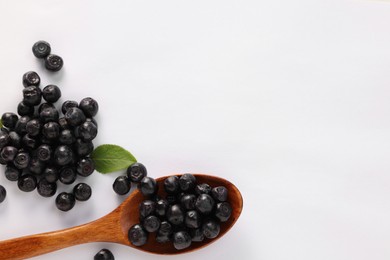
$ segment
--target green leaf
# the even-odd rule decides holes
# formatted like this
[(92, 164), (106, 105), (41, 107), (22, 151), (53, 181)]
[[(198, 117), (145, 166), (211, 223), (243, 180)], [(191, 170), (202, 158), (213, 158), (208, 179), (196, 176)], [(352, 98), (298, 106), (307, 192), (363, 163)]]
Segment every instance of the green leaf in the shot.
[(95, 168), (98, 172), (103, 173), (109, 173), (125, 169), (126, 168), (137, 161), (136, 159), (130, 152), (119, 146), (110, 144), (105, 144), (97, 147), (92, 153), (91, 157), (95, 164)]
[(0, 128), (4, 127), (3, 126), (1, 118), (0, 121)]

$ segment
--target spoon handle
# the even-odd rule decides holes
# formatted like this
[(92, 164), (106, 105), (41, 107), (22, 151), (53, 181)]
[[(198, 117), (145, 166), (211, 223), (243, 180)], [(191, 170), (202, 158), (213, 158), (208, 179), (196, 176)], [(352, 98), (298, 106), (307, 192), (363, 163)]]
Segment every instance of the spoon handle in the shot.
[(86, 224), (62, 230), (38, 234), (21, 237), (3, 241), (0, 242), (0, 260), (11, 260), (24, 259), (40, 255), (62, 249), (68, 247), (80, 244), (92, 242), (119, 242), (123, 240), (121, 233), (119, 222), (114, 216), (107, 216)]

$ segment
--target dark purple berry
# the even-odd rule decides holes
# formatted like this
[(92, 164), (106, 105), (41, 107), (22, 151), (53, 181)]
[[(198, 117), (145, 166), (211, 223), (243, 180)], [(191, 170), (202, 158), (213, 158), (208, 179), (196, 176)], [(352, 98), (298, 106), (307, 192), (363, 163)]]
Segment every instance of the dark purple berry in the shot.
[(32, 106), (26, 105), (22, 100), (18, 105), (17, 109), (17, 113), (21, 116), (32, 116), (34, 113), (34, 106)]
[(187, 211), (185, 217), (185, 225), (189, 228), (193, 228), (195, 229), (200, 227), (201, 223), (201, 217), (199, 213), (195, 210), (190, 210), (192, 211)]
[(139, 163), (135, 163), (131, 165), (130, 165), (127, 170), (127, 175), (131, 182), (138, 183), (145, 177), (147, 176), (147, 172), (146, 168), (143, 164)]
[(14, 165), (9, 164), (6, 166), (5, 173), (5, 177), (10, 181), (17, 181), (22, 174), (22, 170), (16, 168)]
[(44, 123), (42, 130), (42, 135), (48, 139), (49, 139), (53, 140), (58, 138), (60, 133), (60, 128), (58, 124), (59, 123), (53, 122), (49, 122), (45, 124)]
[(35, 57), (40, 58), (44, 58), (48, 56), (50, 54), (51, 50), (50, 44), (45, 41), (39, 41), (35, 43), (32, 48), (32, 51)]
[(191, 229), (190, 232), (191, 237), (193, 242), (202, 242), (204, 239), (203, 230), (200, 228), (196, 229)]
[(68, 123), (65, 118), (66, 117), (61, 117), (58, 119), (58, 123), (59, 125), (61, 130), (66, 130), (70, 129), (70, 127)]
[(144, 196), (148, 196), (153, 195), (157, 193), (158, 187), (155, 179), (154, 179), (150, 177), (144, 177), (141, 181), (138, 186), (138, 188)]
[(84, 157), (89, 155), (93, 151), (94, 147), (93, 143), (90, 141), (85, 142), (80, 139), (76, 139), (75, 148), (76, 152), (80, 157)]
[(1, 184), (0, 187), (0, 203), (1, 203), (5, 200), (6, 196), (6, 190)]
[(72, 150), (69, 146), (65, 145), (61, 145), (57, 147), (54, 153), (54, 159), (57, 164), (57, 165), (62, 166), (69, 164), (74, 161), (74, 155)]
[(180, 201), (182, 206), (185, 210), (191, 210), (195, 208), (195, 203), (197, 198), (196, 197), (194, 194), (185, 194), (185, 195), (181, 197)]
[(128, 193), (129, 192), (131, 187), (128, 178), (125, 176), (120, 176), (116, 178), (113, 184), (113, 189), (116, 193), (120, 195), (124, 195)]
[(143, 221), (143, 226), (146, 231), (150, 233), (155, 232), (159, 229), (161, 222), (159, 218), (153, 215), (146, 217)]
[(62, 68), (64, 63), (62, 58), (60, 56), (53, 54), (49, 54), (45, 59), (45, 65), (46, 69), (50, 70), (51, 71), (58, 71)]
[(45, 103), (41, 103), (38, 107), (38, 114), (40, 114), (44, 109), (49, 108), (55, 108), (55, 106), (53, 104), (44, 102)]
[(28, 135), (30, 134), (25, 134), (22, 138), (22, 143), (25, 149), (26, 148), (31, 149), (35, 149), (37, 147), (38, 143), (37, 139), (32, 136)]
[(29, 135), (31, 136), (35, 136), (39, 135), (42, 127), (40, 120), (36, 119), (31, 119), (31, 120), (27, 122), (26, 126), (26, 130)]
[(174, 194), (178, 193), (180, 188), (179, 185), (179, 178), (176, 176), (170, 176), (164, 180), (164, 187), (165, 191), (169, 194)]
[(84, 183), (80, 183), (76, 185), (73, 190), (73, 193), (76, 199), (76, 200), (81, 201), (86, 201), (90, 198), (92, 194), (92, 190), (90, 186), (88, 184)]
[(0, 156), (5, 162), (9, 162), (13, 161), (18, 151), (18, 149), (14, 147), (10, 146), (6, 146), (1, 149)]
[(36, 157), (31, 157), (33, 158), (30, 158), (29, 166), (28, 168), (30, 172), (36, 174), (34, 175), (38, 175), (42, 174), (45, 168), (45, 164)]
[(102, 249), (94, 256), (94, 260), (115, 260), (114, 256), (110, 250), (106, 249)]
[(192, 242), (191, 236), (185, 231), (180, 231), (173, 234), (173, 242), (174, 246), (177, 250), (181, 250), (187, 248), (191, 245), (191, 240)]
[(60, 182), (64, 183), (65, 184), (73, 184), (77, 177), (76, 169), (72, 166), (66, 166), (62, 168), (61, 168), (59, 172), (59, 178)]
[(183, 223), (184, 221), (184, 214), (179, 204), (175, 204), (175, 205), (170, 206), (167, 211), (166, 216), (167, 220), (171, 223), (175, 225), (179, 225)]
[(58, 196), (56, 198), (55, 203), (57, 208), (62, 211), (68, 211), (72, 209), (74, 207), (75, 203), (75, 198), (73, 194), (71, 193), (61, 192), (63, 193), (58, 194)]
[(92, 117), (96, 116), (97, 113), (99, 108), (97, 101), (92, 98), (88, 97), (83, 99), (80, 102), (79, 107), (84, 113), (87, 117)]
[(37, 156), (39, 160), (44, 161), (49, 161), (51, 159), (52, 155), (53, 152), (51, 147), (50, 146), (46, 144), (41, 144), (37, 149)]
[(4, 131), (0, 131), (0, 149), (4, 147), (10, 143), (10, 138), (9, 133), (8, 133)]
[[(21, 146), (21, 139), (18, 133), (17, 133), (13, 131), (11, 131), (10, 133), (9, 131), (9, 136), (10, 140), (9, 145), (18, 148), (22, 147)], [(1, 149), (1, 145), (0, 147)]]
[(29, 154), (26, 152), (21, 152), (17, 154), (14, 159), (14, 163), (15, 167), (19, 169), (23, 169), (27, 168), (29, 164), (30, 158)]
[(210, 194), (211, 190), (212, 190), (211, 186), (206, 183), (201, 183), (203, 184), (198, 184), (195, 188), (195, 193), (199, 195), (202, 194)]
[(218, 236), (218, 235), (220, 231), (220, 225), (219, 223), (215, 221), (210, 219), (205, 221), (202, 226), (203, 235), (207, 238), (212, 239)]
[(78, 127), (78, 134), (81, 139), (85, 141), (91, 141), (97, 136), (98, 130), (96, 126), (96, 125), (91, 122), (87, 121), (86, 121), (79, 126)]
[(55, 85), (47, 85), (42, 91), (43, 98), (48, 102), (53, 103), (57, 102), (61, 96), (61, 91), (59, 87)]
[(95, 169), (95, 165), (92, 159), (90, 158), (84, 158), (79, 161), (78, 160), (77, 167), (77, 173), (81, 176), (86, 177), (92, 174)]
[(73, 144), (76, 140), (76, 139), (71, 130), (67, 129), (63, 130), (60, 133), (59, 139), (60, 143), (67, 145), (69, 145)]
[(162, 221), (160, 225), (159, 231), (158, 231), (161, 235), (165, 235), (168, 236), (172, 234), (173, 230), (173, 228), (171, 224), (167, 221)]
[(46, 107), (44, 108), (43, 108), (39, 115), (40, 118), (43, 123), (51, 122), (51, 121), (55, 122), (58, 121), (59, 118), (59, 114), (56, 108), (54, 107)]
[(179, 185), (182, 191), (188, 191), (194, 189), (196, 185), (196, 179), (194, 175), (190, 174), (186, 173), (188, 174), (183, 174), (179, 179)]
[(195, 203), (195, 208), (200, 212), (205, 215), (210, 214), (212, 211), (215, 204), (214, 200), (210, 195), (206, 194), (203, 194), (199, 195)]
[(29, 106), (34, 106), (39, 105), (41, 101), (42, 95), (40, 88), (36, 86), (29, 86), (23, 89), (23, 103)]
[(28, 122), (30, 121), (30, 117), (28, 116), (21, 116), (17, 122), (15, 126), (15, 133), (16, 131), (19, 135), (23, 135), (27, 133), (26, 127)]
[(22, 191), (26, 192), (30, 192), (34, 190), (36, 188), (37, 184), (37, 182), (36, 177), (30, 174), (26, 174), (21, 176), (20, 176), (18, 180), (18, 188)]
[(228, 202), (221, 202), (216, 205), (215, 216), (222, 222), (226, 222), (230, 217), (232, 212), (232, 208)]
[(43, 178), (45, 178), (48, 182), (53, 183), (55, 183), (59, 178), (59, 174), (58, 170), (54, 167), (50, 166), (47, 166), (43, 173)]
[(145, 244), (146, 244), (148, 237), (148, 233), (144, 230), (140, 224), (135, 224), (137, 225), (133, 225), (129, 230), (128, 234), (128, 238), (131, 243), (136, 246), (141, 246)]
[(211, 194), (215, 200), (222, 202), (226, 201), (228, 196), (228, 191), (226, 187), (222, 186), (219, 186), (212, 189)]
[(85, 122), (86, 118), (83, 112), (83, 111), (76, 107), (72, 107), (68, 109), (65, 114), (65, 118), (70, 126), (78, 126)]
[(65, 113), (71, 108), (75, 108), (75, 107), (77, 108), (78, 107), (78, 103), (76, 101), (68, 100), (66, 101), (62, 104), (62, 105), (61, 109), (63, 114), (67, 114)]
[(14, 113), (9, 112), (5, 113), (4, 113), (1, 118), (2, 125), (10, 129), (13, 129), (15, 126), (18, 120), (18, 116)]
[(37, 188), (38, 193), (42, 196), (45, 197), (50, 197), (54, 196), (57, 190), (57, 184), (52, 182), (48, 182), (46, 179), (42, 178), (38, 183)]
[(40, 82), (40, 78), (38, 74), (37, 73), (33, 71), (29, 71), (24, 74), (22, 78), (22, 82), (24, 87), (33, 86), (39, 86)]
[(156, 202), (156, 213), (157, 215), (162, 217), (165, 216), (166, 213), (169, 206), (169, 205), (168, 201), (164, 199), (161, 199)]
[(153, 215), (156, 211), (156, 203), (154, 201), (150, 200), (144, 200), (139, 206), (140, 217), (143, 219), (144, 218), (148, 216)]

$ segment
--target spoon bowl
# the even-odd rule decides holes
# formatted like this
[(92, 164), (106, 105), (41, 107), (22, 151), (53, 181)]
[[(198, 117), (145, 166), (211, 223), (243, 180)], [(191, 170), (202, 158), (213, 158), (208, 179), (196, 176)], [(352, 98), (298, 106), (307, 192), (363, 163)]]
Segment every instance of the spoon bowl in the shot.
[[(147, 243), (140, 247), (134, 246), (128, 239), (128, 230), (135, 224), (139, 223), (139, 205), (145, 198), (137, 189), (132, 193), (113, 211), (107, 215), (92, 222), (78, 226), (62, 230), (33, 235), (2, 241), (0, 243), (0, 260), (13, 259), (24, 259), (58, 250), (75, 245), (92, 242), (111, 242), (126, 245), (145, 252), (156, 254), (169, 255), (186, 253), (197, 250), (211, 244), (226, 234), (235, 223), (241, 214), (243, 206), (243, 200), (241, 194), (235, 185), (228, 181), (222, 178), (214, 176), (202, 174), (194, 174), (198, 183), (208, 183), (211, 187), (224, 186), (228, 189), (228, 201), (232, 207), (232, 212), (231, 216), (227, 222), (221, 223), (219, 235), (213, 239), (206, 239), (202, 242), (193, 242), (190, 247), (182, 250), (175, 249), (172, 242), (164, 243), (160, 243), (156, 242), (154, 233), (150, 234)], [(158, 195), (164, 198), (166, 194), (163, 188), (163, 181), (170, 176), (166, 176), (155, 179), (159, 186)], [(180, 174), (173, 174), (179, 177)]]

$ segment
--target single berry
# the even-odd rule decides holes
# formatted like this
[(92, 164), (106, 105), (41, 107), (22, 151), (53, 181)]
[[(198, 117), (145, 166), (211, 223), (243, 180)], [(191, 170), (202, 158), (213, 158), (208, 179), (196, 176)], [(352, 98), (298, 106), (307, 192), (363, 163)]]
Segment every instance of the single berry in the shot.
[(94, 163), (92, 159), (87, 157), (88, 158), (84, 158), (79, 161), (78, 160), (77, 167), (77, 173), (81, 176), (86, 177), (90, 175), (94, 172), (95, 168), (95, 167)]
[(45, 166), (44, 162), (40, 161), (38, 158), (33, 156), (33, 157), (30, 158), (30, 160), (28, 168), (30, 172), (36, 174), (34, 175), (38, 175), (42, 174), (45, 168)]
[(9, 164), (6, 166), (5, 173), (5, 177), (10, 181), (17, 181), (22, 174), (22, 170), (19, 169), (14, 166), (14, 165)]
[(199, 195), (195, 203), (195, 208), (200, 212), (205, 215), (209, 214), (211, 213), (213, 209), (215, 204), (214, 200), (210, 195), (206, 194), (202, 194), (200, 195)]
[(2, 125), (10, 129), (13, 129), (15, 127), (17, 120), (18, 122), (18, 117), (15, 113), (7, 112), (8, 113), (4, 113), (1, 118)]
[(63, 193), (58, 194), (58, 196), (56, 198), (55, 203), (57, 208), (62, 211), (68, 211), (72, 209), (74, 207), (75, 203), (75, 198), (73, 194), (71, 193), (61, 192)]
[(76, 140), (75, 136), (74, 136), (72, 131), (68, 129), (64, 129), (66, 130), (62, 130), (60, 133), (59, 139), (60, 143), (67, 145), (69, 145), (73, 144)]
[(179, 179), (179, 185), (182, 191), (188, 191), (194, 189), (196, 185), (196, 179), (194, 175), (190, 174), (186, 173), (188, 174), (183, 174)]
[(206, 183), (201, 183), (203, 184), (198, 184), (195, 188), (195, 193), (199, 195), (202, 194), (210, 194), (210, 193), (212, 189), (210, 185)]
[(226, 222), (230, 217), (232, 212), (232, 208), (228, 202), (221, 202), (216, 205), (216, 207), (215, 216), (222, 222)]
[(203, 233), (206, 238), (213, 239), (213, 238), (217, 237), (220, 231), (220, 225), (219, 223), (215, 221), (210, 219), (205, 221), (202, 226)]
[(15, 167), (19, 169), (23, 169), (27, 168), (29, 164), (30, 158), (29, 154), (26, 152), (21, 152), (17, 154), (14, 159), (14, 163)]
[(5, 162), (9, 162), (13, 161), (18, 151), (18, 149), (14, 147), (10, 146), (6, 146), (1, 149), (0, 156)]
[(191, 244), (192, 239), (188, 232), (184, 231), (180, 231), (173, 234), (173, 242), (174, 246), (177, 250), (181, 250), (189, 247)]
[(68, 109), (65, 114), (65, 118), (70, 126), (78, 126), (85, 122), (86, 118), (83, 112), (83, 111), (76, 107), (72, 107)]
[(195, 209), (195, 203), (197, 198), (196, 197), (194, 194), (185, 194), (185, 195), (181, 197), (180, 201), (182, 206), (185, 210), (190, 210)]
[(79, 183), (74, 187), (73, 192), (74, 195), (76, 200), (81, 201), (86, 201), (90, 198), (92, 194), (92, 190), (90, 186), (88, 184), (84, 183)]
[(35, 189), (37, 185), (37, 181), (36, 177), (30, 174), (26, 174), (19, 177), (18, 182), (18, 188), (22, 191), (26, 192), (30, 192), (34, 190)]
[(18, 104), (17, 109), (17, 113), (21, 116), (32, 116), (34, 113), (34, 106), (31, 106), (27, 105), (22, 101)]
[(22, 143), (25, 149), (26, 148), (30, 149), (34, 149), (36, 148), (38, 144), (38, 140), (34, 137), (29, 135), (30, 134), (25, 134), (22, 138)]
[(156, 202), (156, 213), (157, 215), (162, 217), (165, 216), (166, 213), (169, 206), (169, 205), (168, 201), (164, 199), (161, 199)]
[(8, 133), (4, 131), (0, 131), (0, 149), (4, 147), (9, 144), (10, 140), (10, 138), (9, 133)]
[(50, 53), (51, 52), (51, 48), (49, 43), (45, 41), (39, 41), (35, 43), (32, 48), (32, 51), (35, 57), (39, 58), (43, 58), (47, 57)]
[(1, 203), (5, 200), (6, 196), (6, 190), (1, 184), (0, 187), (0, 203)]
[(161, 222), (159, 218), (153, 215), (146, 217), (143, 221), (143, 226), (146, 231), (150, 233), (155, 232), (159, 229)]
[(59, 172), (59, 178), (60, 182), (64, 183), (65, 184), (73, 184), (77, 177), (77, 175), (75, 167), (71, 166), (64, 166), (66, 167), (61, 168)]
[(39, 116), (42, 122), (45, 123), (53, 121), (55, 122), (58, 121), (59, 117), (59, 114), (56, 108), (48, 106), (48, 107), (43, 108), (40, 113)]
[(43, 144), (39, 146), (36, 151), (37, 151), (37, 156), (39, 160), (44, 161), (49, 161), (51, 159), (52, 155), (53, 152), (51, 147), (50, 146), (46, 144)]
[(169, 194), (174, 194), (178, 193), (180, 188), (179, 185), (179, 178), (176, 176), (170, 176), (164, 180), (164, 187), (165, 191)]
[(155, 179), (154, 179), (150, 177), (144, 177), (139, 184), (138, 187), (141, 192), (144, 196), (148, 196), (153, 195), (157, 193), (158, 187)]
[(61, 91), (59, 87), (55, 85), (47, 85), (42, 91), (43, 98), (48, 102), (53, 103), (57, 102), (61, 96)]
[(36, 86), (29, 86), (23, 89), (23, 103), (24, 103), (29, 106), (34, 106), (39, 105), (41, 101), (42, 95), (40, 88)]
[(53, 140), (58, 138), (60, 133), (60, 128), (58, 124), (59, 123), (53, 122), (49, 122), (45, 124), (44, 124), (42, 128), (42, 132), (43, 136), (49, 139)]
[(219, 186), (212, 189), (211, 194), (215, 200), (222, 202), (226, 201), (228, 196), (228, 191), (226, 187), (222, 186)]
[(62, 104), (62, 108), (61, 109), (63, 114), (67, 114), (65, 113), (71, 108), (78, 107), (78, 103), (76, 101), (68, 100), (66, 101)]
[(184, 214), (181, 208), (178, 204), (176, 204), (171, 206), (170, 206), (167, 211), (166, 216), (167, 220), (171, 223), (175, 225), (179, 225), (183, 223), (184, 221)]
[(55, 106), (53, 104), (45, 102), (41, 103), (38, 107), (38, 113), (39, 115), (42, 111), (43, 110), (46, 108), (55, 108)]
[(17, 122), (15, 126), (15, 133), (16, 131), (19, 135), (23, 135), (27, 133), (26, 127), (28, 122), (30, 121), (30, 117), (28, 116), (21, 116)]
[(10, 146), (17, 147), (15, 148), (20, 148), (21, 146), (21, 139), (19, 135), (19, 134), (14, 131), (10, 131), (12, 132), (9, 132), (9, 138), (10, 138), (9, 142)]
[(38, 192), (41, 196), (46, 197), (50, 197), (54, 196), (57, 190), (57, 184), (52, 182), (48, 182), (45, 178), (43, 178), (38, 182), (37, 189)]
[(92, 142), (90, 141), (84, 142), (84, 141), (80, 139), (76, 139), (75, 145), (75, 149), (78, 156), (83, 157), (87, 156), (93, 152), (94, 146)]
[(58, 71), (62, 68), (64, 63), (62, 58), (60, 56), (53, 54), (49, 54), (45, 59), (45, 65), (46, 69), (50, 70), (51, 71)]
[(131, 182), (138, 183), (145, 177), (147, 176), (147, 172), (146, 168), (143, 164), (139, 163), (134, 163), (127, 168), (127, 175)]
[(40, 78), (38, 74), (37, 73), (33, 71), (29, 71), (24, 74), (22, 78), (22, 82), (24, 87), (33, 86), (39, 86), (40, 82)]
[(39, 135), (42, 127), (40, 120), (36, 119), (31, 119), (31, 120), (27, 122), (26, 126), (26, 130), (29, 135), (31, 136), (35, 136)]
[(74, 155), (72, 150), (69, 146), (65, 145), (61, 145), (57, 147), (54, 153), (54, 159), (57, 164), (57, 165), (62, 166), (69, 164), (74, 161)]
[(144, 201), (140, 203), (139, 208), (140, 216), (142, 219), (148, 216), (153, 215), (156, 211), (156, 203), (154, 201), (150, 200), (144, 200)]
[(128, 238), (131, 243), (136, 246), (141, 246), (147, 243), (148, 233), (143, 229), (141, 225), (137, 224), (131, 227), (128, 232)]
[(97, 136), (98, 130), (96, 126), (96, 125), (91, 122), (87, 121), (86, 121), (79, 126), (78, 127), (78, 134), (81, 139), (85, 141), (91, 141)]
[(106, 249), (102, 249), (94, 256), (94, 260), (115, 260), (114, 256), (110, 250)]
[(173, 230), (173, 228), (171, 224), (167, 221), (165, 221), (165, 220), (161, 222), (160, 227), (158, 232), (163, 235), (164, 235), (168, 236), (172, 234)]
[(196, 229), (191, 229), (190, 232), (191, 237), (193, 242), (202, 242), (204, 239), (203, 230), (200, 228)]
[(48, 168), (47, 166), (43, 172), (43, 178), (44, 178), (50, 183), (55, 183), (59, 178), (59, 174), (58, 169), (52, 166), (48, 166)]
[(58, 124), (60, 125), (60, 129), (63, 130), (69, 130), (70, 128), (69, 124), (68, 123), (65, 118), (66, 117), (60, 117), (58, 120)]
[(185, 222), (184, 220), (185, 225), (189, 228), (193, 228), (195, 229), (200, 227), (201, 223), (201, 217), (199, 213), (195, 210), (190, 210), (192, 211), (187, 211), (185, 217)]
[(125, 176), (120, 176), (116, 178), (113, 184), (113, 189), (116, 193), (120, 195), (124, 195), (128, 193), (130, 190), (130, 183), (127, 177)]
[(84, 113), (87, 117), (92, 117), (96, 116), (97, 113), (99, 108), (97, 101), (92, 98), (88, 97), (83, 99), (80, 102), (79, 107)]

